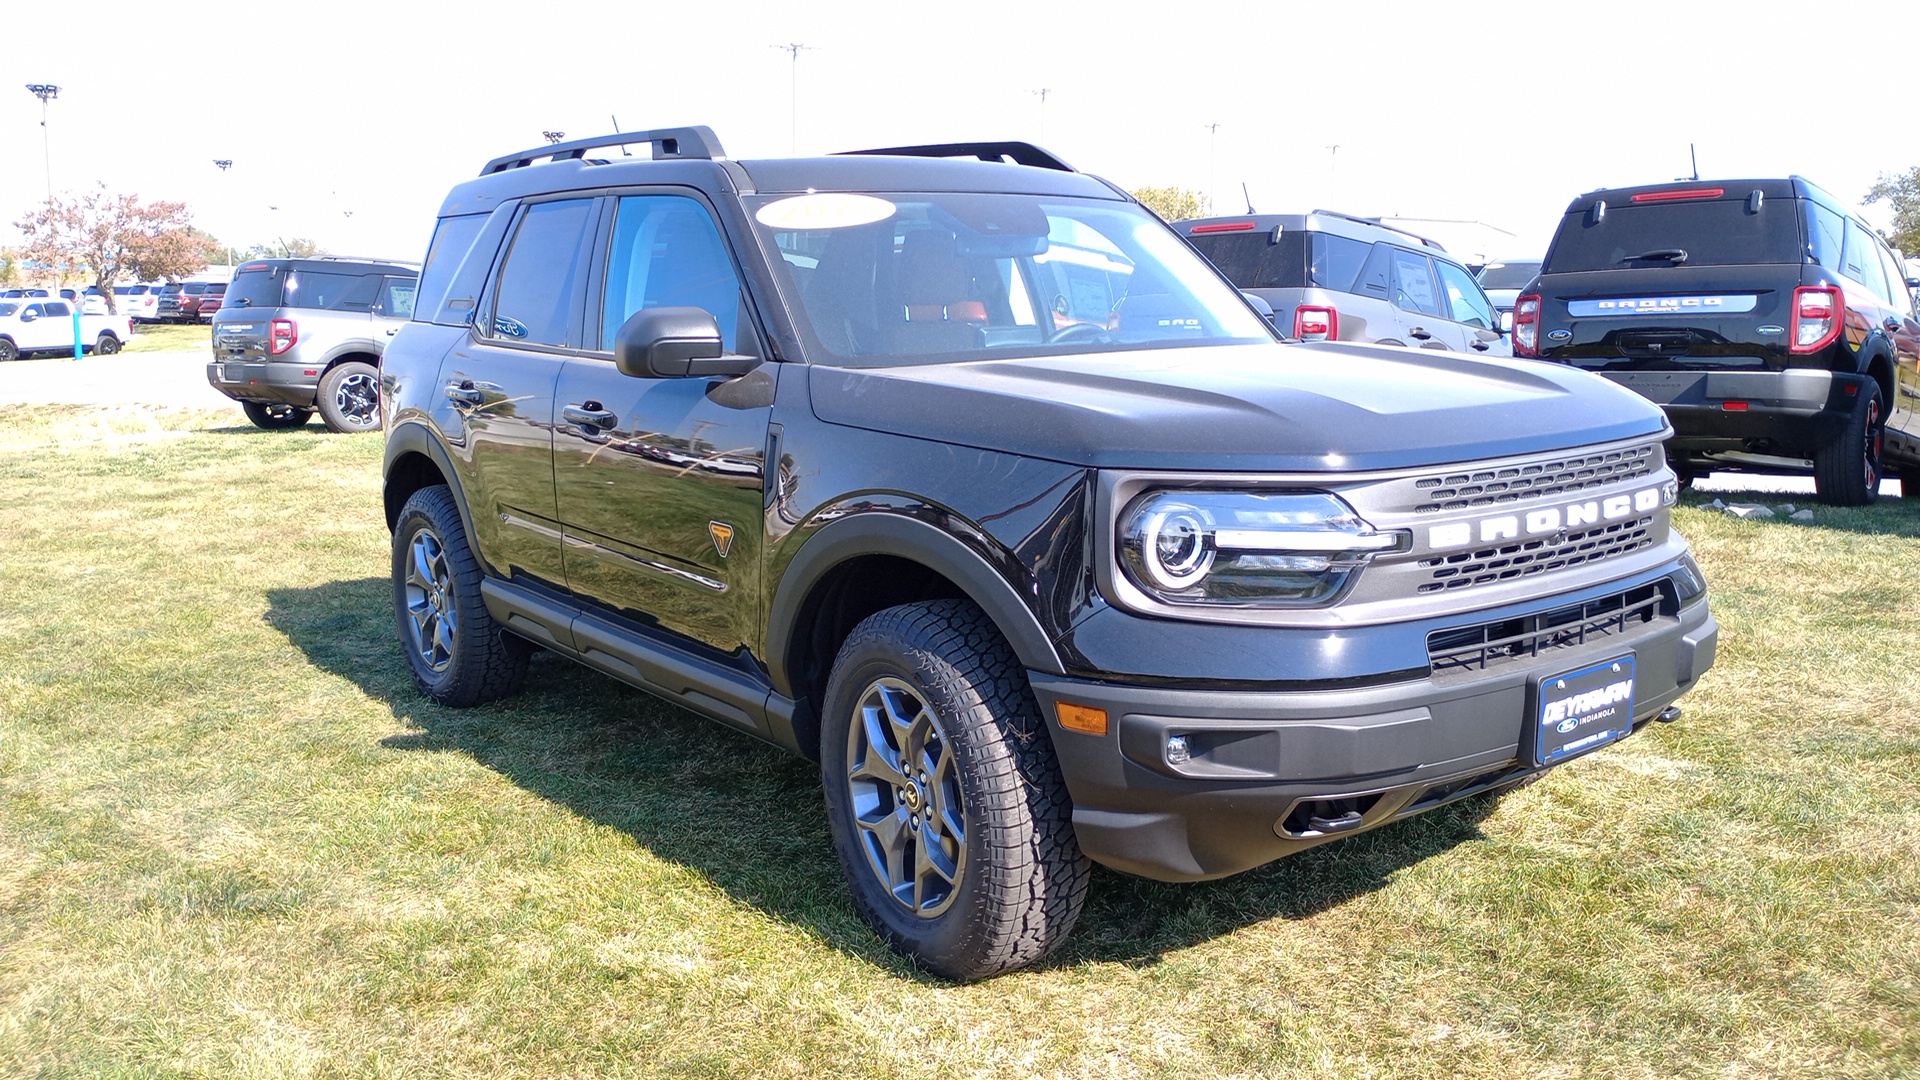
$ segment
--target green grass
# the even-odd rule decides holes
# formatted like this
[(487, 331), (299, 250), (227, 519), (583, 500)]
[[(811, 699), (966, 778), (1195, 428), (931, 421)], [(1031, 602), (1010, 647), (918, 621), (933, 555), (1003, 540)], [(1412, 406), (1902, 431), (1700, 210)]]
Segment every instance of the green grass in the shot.
[(136, 325), (134, 337), (124, 345), (123, 352), (143, 352), (189, 350), (207, 351), (211, 348), (211, 326), (206, 324), (175, 324), (149, 323)]
[(0, 408), (0, 1075), (65, 1077), (602, 1076), (1893, 1077), (1920, 1074), (1920, 720), (1920, 500), (1793, 521), (1742, 521), (1683, 506), (1677, 515), (1708, 573), (1724, 634), (1717, 668), (1685, 701), (1686, 718), (1569, 765), (1501, 802), (1471, 801), (1220, 882), (1176, 887), (1097, 871), (1086, 916), (1064, 950), (1037, 969), (962, 988), (926, 980), (876, 942), (854, 913), (834, 864), (813, 768), (551, 656), (537, 659), (525, 694), (491, 708), (443, 711), (417, 697), (392, 638), (377, 436), (260, 432), (216, 414)]

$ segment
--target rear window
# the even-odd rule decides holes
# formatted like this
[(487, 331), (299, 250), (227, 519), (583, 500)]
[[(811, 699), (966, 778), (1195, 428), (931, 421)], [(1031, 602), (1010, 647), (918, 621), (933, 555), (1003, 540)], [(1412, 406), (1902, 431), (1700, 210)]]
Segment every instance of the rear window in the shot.
[(1276, 239), (1273, 228), (1254, 231), (1206, 234), (1187, 237), (1191, 244), (1198, 250), (1237, 287), (1243, 289), (1304, 287), (1307, 283), (1307, 245), (1305, 235), (1296, 231), (1283, 231)]
[(1751, 212), (1745, 198), (1661, 202), (1608, 204), (1597, 222), (1590, 206), (1566, 214), (1547, 258), (1545, 272), (1562, 273), (1670, 265), (1666, 259), (1635, 261), (1632, 256), (1676, 250), (1685, 252), (1683, 266), (1800, 263), (1805, 249), (1800, 234), (1797, 200), (1787, 198), (1766, 200), (1757, 212)]
[(281, 307), (281, 297), (285, 274), (285, 266), (266, 265), (256, 269), (243, 269), (236, 273), (228, 291), (226, 307)]
[(1478, 282), (1483, 289), (1520, 289), (1525, 287), (1540, 270), (1541, 263), (1536, 261), (1498, 262), (1485, 264), (1478, 277)]

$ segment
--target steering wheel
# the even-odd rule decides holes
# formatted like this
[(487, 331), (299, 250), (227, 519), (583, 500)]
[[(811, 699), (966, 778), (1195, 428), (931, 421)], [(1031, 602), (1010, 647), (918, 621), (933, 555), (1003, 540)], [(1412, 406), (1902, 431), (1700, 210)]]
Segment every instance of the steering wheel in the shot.
[(1089, 322), (1081, 322), (1067, 325), (1056, 330), (1049, 339), (1049, 343), (1063, 343), (1077, 341), (1098, 341), (1108, 333), (1108, 329), (1102, 324)]

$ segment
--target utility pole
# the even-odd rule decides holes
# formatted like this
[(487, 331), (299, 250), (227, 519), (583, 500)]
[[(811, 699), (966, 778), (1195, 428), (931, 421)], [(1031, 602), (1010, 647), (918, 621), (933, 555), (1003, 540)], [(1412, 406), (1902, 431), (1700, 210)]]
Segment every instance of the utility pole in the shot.
[(1213, 209), (1215, 187), (1217, 178), (1216, 167), (1215, 146), (1217, 138), (1217, 130), (1221, 126), (1218, 122), (1201, 125), (1209, 130), (1209, 178), (1206, 196), (1206, 204), (1202, 209), (1202, 214), (1211, 214)]
[[(224, 176), (231, 168), (234, 162), (230, 159), (213, 159), (213, 163), (219, 168)], [(233, 264), (233, 248), (224, 245), (229, 269)]]
[(43, 117), (42, 122), (47, 194), (48, 202), (52, 201), (52, 193), (50, 159), (50, 138), (48, 134), (47, 107), (50, 100), (56, 98), (61, 88), (51, 84), (27, 84), (26, 89), (40, 99), (43, 107)]
[(566, 132), (560, 131), (544, 130), (542, 134), (546, 141), (550, 144), (557, 144), (563, 140)]
[(800, 51), (814, 48), (801, 43), (789, 43), (782, 45), (774, 45), (769, 47), (790, 52), (790, 155), (797, 155), (797, 58)]
[(1336, 173), (1337, 152), (1340, 147), (1338, 143), (1325, 147), (1330, 151), (1328, 203), (1330, 208), (1337, 198)]
[(1040, 106), (1040, 133), (1039, 138), (1042, 143), (1046, 141), (1045, 113), (1046, 99), (1051, 92), (1049, 88), (1042, 87), (1038, 89), (1029, 91), (1029, 93), (1038, 97)]

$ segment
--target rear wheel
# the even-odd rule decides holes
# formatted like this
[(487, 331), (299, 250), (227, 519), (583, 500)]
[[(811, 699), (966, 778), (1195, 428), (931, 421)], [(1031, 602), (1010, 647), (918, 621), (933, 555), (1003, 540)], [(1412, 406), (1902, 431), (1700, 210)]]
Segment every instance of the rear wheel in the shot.
[(1845, 423), (1830, 442), (1817, 450), (1814, 458), (1816, 491), (1821, 501), (1840, 506), (1864, 506), (1876, 501), (1882, 473), (1882, 451), (1884, 418), (1878, 385), (1870, 380), (1862, 388)]
[(110, 333), (102, 333), (98, 338), (94, 347), (95, 353), (99, 355), (112, 355), (121, 351), (121, 344), (118, 338)]
[(304, 425), (311, 416), (313, 410), (284, 404), (246, 401), (241, 403), (246, 416), (255, 426), (269, 430), (280, 430), (296, 428)]
[(8, 361), (16, 359), (21, 355), (12, 339), (0, 338), (0, 361)]
[(966, 601), (942, 600), (901, 605), (874, 614), (856, 627), (836, 657), (826, 694), (821, 758), (828, 820), (858, 911), (889, 945), (935, 975), (957, 980), (979, 979), (1036, 962), (1065, 939), (1079, 915), (1091, 869), (1073, 833), (1070, 802), (1044, 722), (1018, 660), (985, 614)]
[(344, 433), (360, 432), (379, 428), (381, 421), (377, 370), (371, 365), (358, 361), (339, 364), (328, 371), (319, 384), (316, 402), (322, 419), (332, 431)]
[(481, 596), (482, 571), (469, 546), (458, 509), (448, 486), (436, 485), (416, 491), (401, 510), (392, 539), (392, 581), (394, 609), (399, 637), (421, 693), (440, 704), (458, 707), (485, 703), (515, 692), (523, 682), (532, 648), (528, 642), (504, 630), (492, 617)]

